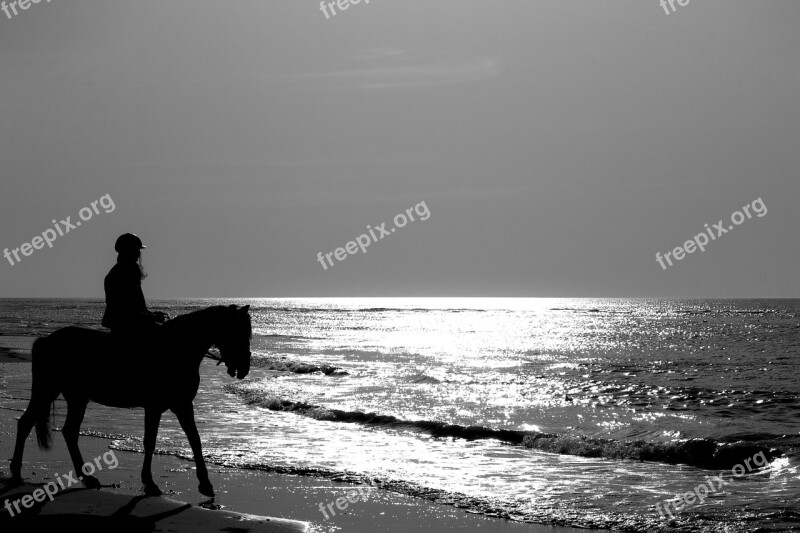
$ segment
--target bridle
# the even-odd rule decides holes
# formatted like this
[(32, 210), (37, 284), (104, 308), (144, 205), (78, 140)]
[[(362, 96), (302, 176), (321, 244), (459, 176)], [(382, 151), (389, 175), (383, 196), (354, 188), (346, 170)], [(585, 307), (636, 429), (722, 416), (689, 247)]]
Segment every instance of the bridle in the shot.
[(224, 361), (222, 357), (214, 355), (210, 351), (206, 351), (208, 352), (203, 356), (216, 361), (217, 361), (216, 367), (217, 366), (221, 365)]

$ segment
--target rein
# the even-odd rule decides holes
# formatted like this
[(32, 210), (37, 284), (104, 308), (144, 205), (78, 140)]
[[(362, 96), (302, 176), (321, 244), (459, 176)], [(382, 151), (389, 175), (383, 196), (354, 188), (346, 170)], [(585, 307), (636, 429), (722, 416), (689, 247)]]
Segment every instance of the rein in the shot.
[(222, 358), (213, 354), (209, 351), (207, 351), (207, 353), (203, 356), (216, 361), (217, 361), (217, 365), (215, 366), (218, 366), (224, 362)]

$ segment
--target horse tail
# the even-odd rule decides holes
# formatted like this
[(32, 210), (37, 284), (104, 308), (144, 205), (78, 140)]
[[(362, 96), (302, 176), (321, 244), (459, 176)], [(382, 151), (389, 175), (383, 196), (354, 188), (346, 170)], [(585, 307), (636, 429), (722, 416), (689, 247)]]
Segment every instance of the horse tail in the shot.
[(41, 415), (36, 417), (35, 424), (35, 428), (38, 446), (43, 450), (50, 450), (52, 446), (52, 434), (50, 426), (51, 412), (50, 405), (47, 409), (43, 409)]
[(31, 405), (36, 407), (33, 410), (36, 435), (39, 448), (43, 450), (49, 450), (52, 446), (52, 434), (50, 425), (51, 415), (57, 395), (53, 392), (54, 381), (51, 377), (47, 363), (47, 345), (46, 338), (38, 338), (32, 346), (32, 378)]

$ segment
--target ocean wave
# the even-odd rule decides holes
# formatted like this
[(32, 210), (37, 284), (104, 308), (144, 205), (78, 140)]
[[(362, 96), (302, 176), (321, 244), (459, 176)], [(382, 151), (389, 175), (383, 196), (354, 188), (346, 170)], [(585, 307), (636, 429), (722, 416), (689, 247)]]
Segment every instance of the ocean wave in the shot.
[(639, 440), (627, 441), (589, 437), (582, 435), (544, 433), (463, 425), (423, 420), (410, 421), (372, 412), (348, 411), (284, 399), (269, 395), (249, 383), (227, 385), (224, 389), (241, 397), (247, 404), (275, 411), (289, 412), (318, 420), (345, 423), (353, 423), (389, 429), (418, 431), (437, 437), (459, 438), (469, 440), (492, 439), (544, 452), (593, 458), (634, 460), (686, 465), (709, 469), (723, 469), (730, 468), (759, 453), (763, 453), (769, 461), (786, 454), (779, 449), (754, 442), (724, 442), (712, 439), (699, 438), (666, 442), (660, 442)]
[[(140, 436), (128, 435), (122, 434), (118, 434), (101, 432), (90, 430), (82, 430), (78, 433), (82, 436), (86, 436), (115, 441), (121, 440), (125, 440), (129, 439), (132, 440), (141, 441), (144, 439)], [(57, 431), (61, 431), (61, 428), (53, 428)]]
[(264, 334), (254, 333), (253, 337), (262, 338), (280, 339), (303, 340), (317, 340), (321, 337), (312, 337), (295, 335), (281, 334)]
[(656, 462), (670, 464), (683, 464), (708, 469), (728, 469), (759, 453), (763, 454), (770, 461), (785, 454), (775, 449), (757, 444), (741, 442), (729, 443), (699, 438), (671, 442), (635, 441), (622, 441), (611, 439), (590, 438), (582, 435), (563, 435), (539, 433), (534, 433), (525, 436), (521, 445), (531, 449), (564, 455), (573, 455), (590, 458), (621, 459)]
[[(397, 312), (418, 312), (422, 313), (439, 311), (446, 312), (471, 312), (480, 313), (489, 312), (493, 310), (469, 308), (422, 308), (402, 307), (398, 308), (386, 307), (356, 308), (346, 308), (342, 307), (334, 308), (306, 307), (267, 307), (252, 310), (265, 313), (274, 312), (301, 313), (374, 313)], [(508, 311), (501, 308), (500, 311)]]
[(605, 314), (612, 315), (632, 314), (634, 312), (630, 310), (619, 310), (604, 308), (582, 308), (560, 307), (550, 308), (549, 307), (548, 311), (568, 311), (576, 313), (601, 313)]
[[(738, 517), (731, 515), (680, 514), (666, 524), (656, 513), (634, 514), (595, 508), (577, 509), (571, 505), (552, 500), (541, 500), (533, 507), (526, 501), (467, 495), (463, 493), (433, 488), (401, 479), (369, 476), (356, 472), (320, 467), (251, 462), (238, 455), (233, 459), (229, 453), (217, 453), (208, 450), (204, 455), (208, 464), (243, 470), (326, 479), (332, 481), (371, 486), (375, 488), (422, 499), (438, 504), (452, 506), (474, 514), (506, 519), (517, 523), (532, 523), (564, 527), (569, 526), (587, 529), (600, 529), (626, 531), (633, 533), (694, 533), (698, 531), (721, 533), (738, 533), (751, 530), (740, 528)], [(800, 514), (794, 511), (753, 510), (748, 513), (751, 520), (766, 521), (771, 519), (775, 525), (797, 522)], [(193, 463), (194, 459), (190, 450), (172, 450), (156, 449), (156, 455), (169, 455)], [(142, 454), (141, 446), (116, 441), (108, 447), (116, 450)], [(773, 527), (771, 531), (784, 531), (779, 527)]]
[[(419, 384), (438, 384), (442, 383), (442, 381), (434, 377), (428, 375), (423, 372), (405, 377), (403, 380), (410, 383)], [(447, 379), (445, 382), (449, 382)]]
[(348, 372), (342, 371), (337, 367), (329, 365), (324, 365), (311, 364), (300, 361), (294, 361), (283, 358), (261, 355), (256, 355), (252, 357), (251, 364), (252, 367), (275, 371), (288, 372), (299, 374), (308, 374), (316, 372), (320, 372), (326, 375), (348, 375)]
[(481, 426), (465, 426), (434, 421), (411, 421), (403, 420), (391, 415), (334, 409), (302, 402), (297, 402), (263, 394), (260, 390), (254, 389), (249, 383), (226, 385), (224, 389), (241, 397), (245, 403), (275, 411), (290, 412), (319, 420), (347, 423), (355, 423), (386, 428), (416, 430), (440, 437), (454, 437), (472, 440), (477, 439), (494, 439), (520, 445), (527, 432), (515, 430), (494, 429)]
[[(350, 313), (365, 312), (369, 313), (388, 312), (417, 311), (434, 311), (439, 309), (415, 308), (386, 308), (382, 307), (368, 308), (333, 308), (295, 307), (271, 307), (259, 309), (260, 312), (278, 312), (301, 313)], [(445, 309), (449, 311), (450, 309)]]
[[(359, 473), (320, 467), (299, 467), (266, 463), (252, 463), (240, 458), (232, 459), (227, 455), (208, 452), (204, 454), (207, 463), (223, 467), (279, 474), (320, 478), (332, 481), (366, 485), (396, 493), (419, 498), (439, 504), (452, 506), (477, 514), (506, 519), (517, 522), (559, 525), (569, 525), (587, 528), (608, 528), (614, 525), (627, 525), (627, 531), (639, 533), (650, 532), (658, 520), (626, 515), (620, 513), (592, 512), (576, 513), (574, 509), (554, 504), (541, 505), (536, 511), (525, 510), (522, 502), (501, 501), (483, 497), (469, 496), (462, 493), (431, 488), (409, 481), (368, 476)], [(194, 463), (193, 456), (189, 450), (179, 451), (157, 449), (155, 453), (159, 455), (169, 455)], [(109, 447), (116, 450), (142, 454), (141, 447), (115, 443)]]

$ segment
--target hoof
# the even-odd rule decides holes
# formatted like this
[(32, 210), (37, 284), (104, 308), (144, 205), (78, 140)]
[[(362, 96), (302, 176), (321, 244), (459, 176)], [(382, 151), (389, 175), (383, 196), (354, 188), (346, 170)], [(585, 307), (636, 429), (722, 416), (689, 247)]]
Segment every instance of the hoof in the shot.
[(100, 489), (101, 485), (100, 481), (94, 476), (84, 476), (82, 482), (84, 486), (89, 489)]
[(202, 482), (198, 488), (200, 493), (205, 496), (210, 497), (214, 497), (215, 495), (212, 484), (209, 482)]
[(18, 474), (14, 474), (7, 483), (6, 486), (7, 488), (11, 488), (20, 486), (24, 484), (23, 478)]
[(150, 483), (145, 483), (144, 488), (144, 492), (146, 496), (151, 497), (155, 497), (160, 496), (163, 494), (156, 484), (152, 482), (148, 482)]

